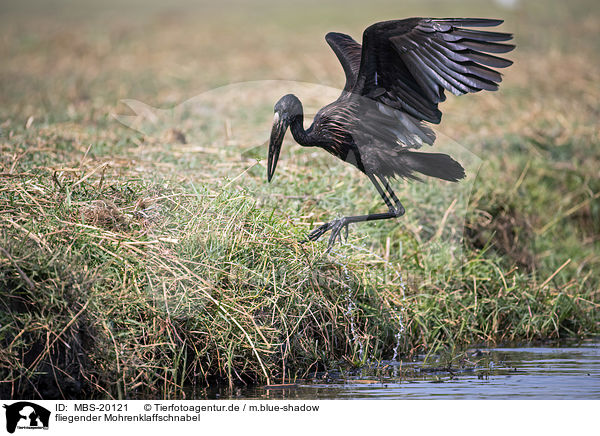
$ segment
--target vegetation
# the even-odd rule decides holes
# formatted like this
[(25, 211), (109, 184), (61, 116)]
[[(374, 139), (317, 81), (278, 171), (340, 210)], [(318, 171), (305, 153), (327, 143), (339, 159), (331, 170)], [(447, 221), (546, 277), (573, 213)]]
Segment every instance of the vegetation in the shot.
[[(482, 344), (592, 336), (599, 332), (600, 226), (599, 48), (600, 15), (590, 0), (544, 5), (529, 1), (512, 12), (477, 3), (382, 2), (339, 11), (340, 4), (310, 3), (292, 14), (278, 4), (229, 4), (223, 9), (177, 3), (169, 9), (132, 3), (116, 12), (62, 1), (52, 11), (15, 4), (2, 14), (0, 86), (0, 384), (1, 398), (188, 398), (209, 384), (286, 383), (323, 369)], [(348, 241), (325, 255), (326, 242), (301, 243), (308, 230), (334, 216), (383, 208), (367, 179), (323, 153), (285, 145), (274, 182), (267, 184), (264, 158), (274, 99), (259, 85), (242, 94), (226, 118), (185, 112), (136, 131), (118, 123), (111, 114), (129, 112), (120, 99), (131, 98), (162, 107), (173, 107), (193, 96), (226, 84), (273, 78), (341, 86), (344, 74), (322, 38), (329, 29), (358, 35), (372, 21), (416, 15), (504, 17), (518, 44), (500, 92), (450, 99), (444, 104), (439, 146), (461, 149), (472, 176), (463, 184), (395, 182), (408, 214), (398, 221), (351, 226)]]

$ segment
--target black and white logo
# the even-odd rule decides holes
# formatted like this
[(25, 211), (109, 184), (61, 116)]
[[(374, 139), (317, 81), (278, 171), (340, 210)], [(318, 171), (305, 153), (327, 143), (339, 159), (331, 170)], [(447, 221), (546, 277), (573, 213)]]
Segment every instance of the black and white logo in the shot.
[(43, 407), (31, 402), (22, 401), (8, 405), (2, 405), (6, 410), (6, 428), (9, 433), (14, 433), (16, 429), (48, 429), (50, 416), (51, 412)]

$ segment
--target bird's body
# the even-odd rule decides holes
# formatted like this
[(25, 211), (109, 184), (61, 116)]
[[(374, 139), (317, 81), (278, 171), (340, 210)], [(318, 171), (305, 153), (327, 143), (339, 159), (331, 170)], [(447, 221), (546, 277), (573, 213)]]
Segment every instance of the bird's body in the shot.
[(448, 155), (416, 151), (425, 144), (432, 145), (436, 135), (424, 122), (439, 123), (442, 117), (437, 104), (445, 100), (445, 89), (457, 95), (484, 90), (497, 90), (502, 75), (490, 67), (499, 68), (509, 66), (512, 62), (488, 53), (505, 53), (515, 47), (501, 42), (511, 39), (511, 34), (465, 29), (457, 26), (472, 27), (496, 26), (502, 22), (498, 20), (463, 18), (447, 19), (413, 18), (377, 23), (364, 30), (362, 46), (346, 34), (328, 33), (326, 39), (341, 63), (346, 76), (346, 84), (339, 98), (318, 111), (311, 126), (305, 130), (303, 126), (304, 115), (301, 102), (291, 94), (284, 96), (275, 106), (275, 116), (269, 151), (268, 177), (270, 182), (274, 172), (285, 131), (289, 125), (295, 141), (304, 146), (316, 146), (353, 165), (370, 178), (390, 210), (386, 213), (347, 217), (324, 224), (309, 235), (309, 239), (316, 240), (328, 230), (332, 231), (329, 243), (330, 249), (341, 231), (348, 223), (398, 217), (404, 213), (404, 209), (388, 184), (387, 177), (415, 179), (421, 174), (449, 181), (457, 181), (465, 176), (463, 167)]

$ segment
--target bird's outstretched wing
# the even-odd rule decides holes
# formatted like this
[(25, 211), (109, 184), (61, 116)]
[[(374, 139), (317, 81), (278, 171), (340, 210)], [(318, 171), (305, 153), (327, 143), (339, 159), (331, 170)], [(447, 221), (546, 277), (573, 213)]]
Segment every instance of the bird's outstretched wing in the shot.
[[(471, 18), (413, 18), (376, 23), (364, 31), (359, 72), (349, 91), (372, 99), (407, 113), (418, 119), (438, 124), (442, 118), (437, 104), (445, 100), (444, 89), (457, 95), (484, 90), (496, 90), (502, 79), (501, 74), (491, 68), (507, 67), (513, 63), (509, 60), (489, 54), (510, 52), (515, 45), (501, 43), (512, 39), (512, 34), (466, 29), (461, 27), (492, 27), (501, 24), (502, 20)], [(334, 38), (337, 48), (330, 42), (348, 75), (345, 63), (355, 67), (355, 54), (358, 44), (350, 49), (345, 47), (350, 43), (339, 37)]]
[(335, 53), (343, 68), (346, 76), (346, 83), (344, 91), (348, 91), (354, 87), (358, 76), (361, 62), (361, 58), (362, 46), (351, 37), (346, 34), (331, 32), (326, 35), (325, 39)]

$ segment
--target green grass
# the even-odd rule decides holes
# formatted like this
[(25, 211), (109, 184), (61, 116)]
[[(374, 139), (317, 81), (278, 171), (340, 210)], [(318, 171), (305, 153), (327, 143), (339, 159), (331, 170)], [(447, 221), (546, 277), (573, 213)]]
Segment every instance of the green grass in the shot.
[[(597, 174), (600, 151), (597, 124), (598, 39), (584, 36), (598, 33), (599, 17), (587, 14), (584, 1), (563, 10), (528, 5), (511, 15), (472, 3), (432, 6), (381, 4), (364, 13), (336, 15), (334, 6), (302, 11), (310, 26), (279, 8), (257, 7), (258, 26), (249, 26), (237, 14), (179, 4), (168, 13), (156, 5), (137, 17), (135, 7), (114, 21), (107, 10), (89, 18), (76, 8), (61, 13), (25, 14), (16, 7), (6, 15), (0, 46), (7, 58), (0, 68), (0, 369), (2, 398), (188, 398), (202, 395), (206, 385), (289, 382), (321, 370), (389, 359), (398, 351), (401, 356), (463, 349), (472, 345), (594, 336), (599, 331), (600, 189)], [(367, 179), (324, 154), (286, 144), (273, 182), (267, 185), (264, 159), (274, 96), (260, 88), (242, 95), (234, 109), (201, 118), (185, 110), (173, 119), (170, 112), (145, 135), (124, 127), (110, 116), (128, 111), (118, 100), (130, 98), (167, 108), (214, 87), (238, 81), (277, 78), (340, 86), (341, 69), (321, 38), (327, 30), (337, 29), (355, 33), (375, 19), (427, 14), (504, 16), (519, 45), (500, 92), (452, 99), (444, 104), (439, 147), (459, 148), (446, 137), (461, 141), (471, 177), (463, 183), (394, 184), (408, 212), (398, 221), (353, 226), (347, 242), (325, 255), (326, 242), (300, 244), (309, 229), (334, 216), (383, 210)], [(561, 30), (547, 24), (562, 21)], [(315, 108), (319, 99), (304, 100)]]

